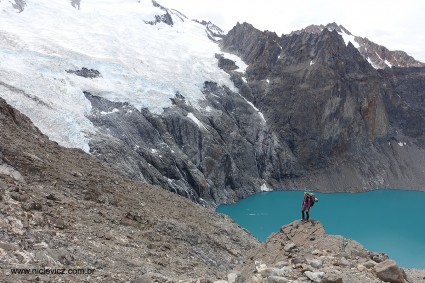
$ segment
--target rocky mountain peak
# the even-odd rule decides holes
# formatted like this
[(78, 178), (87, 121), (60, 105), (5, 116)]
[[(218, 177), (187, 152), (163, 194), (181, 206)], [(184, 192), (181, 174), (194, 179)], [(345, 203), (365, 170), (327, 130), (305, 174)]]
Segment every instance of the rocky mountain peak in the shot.
[(346, 28), (341, 25), (336, 24), (338, 23), (333, 22), (326, 25), (321, 25), (323, 24), (317, 25), (313, 24), (308, 26), (307, 27), (300, 30), (292, 31), (290, 34), (290, 35), (295, 34), (299, 34), (304, 32), (311, 33), (319, 34), (320, 33), (325, 29), (329, 30), (330, 31), (336, 30), (339, 33), (345, 33), (349, 35), (352, 35)]
[(206, 31), (209, 39), (213, 40), (214, 41), (218, 41), (222, 39), (225, 35), (224, 31), (220, 28), (214, 24), (210, 21), (206, 21), (204, 20), (200, 21), (196, 20), (192, 20), (206, 27)]
[(351, 42), (358, 50), (363, 57), (376, 69), (381, 69), (395, 67), (421, 67), (425, 66), (425, 63), (416, 60), (403, 51), (392, 51), (381, 45), (375, 43), (366, 38), (353, 35), (347, 28), (334, 22), (326, 25), (311, 25), (303, 29), (291, 32), (290, 35), (296, 34), (307, 33), (318, 34), (325, 30), (335, 31), (342, 36), (347, 46)]

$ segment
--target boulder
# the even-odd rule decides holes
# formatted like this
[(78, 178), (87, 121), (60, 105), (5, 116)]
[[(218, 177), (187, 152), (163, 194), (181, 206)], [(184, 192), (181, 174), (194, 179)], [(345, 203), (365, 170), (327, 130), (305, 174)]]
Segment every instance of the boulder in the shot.
[(391, 260), (386, 260), (384, 261), (379, 263), (375, 265), (374, 269), (378, 278), (385, 282), (396, 283), (403, 283), (405, 282), (402, 271), (396, 263), (395, 261)]
[(368, 261), (362, 264), (367, 268), (370, 269), (376, 266), (377, 263), (375, 261), (371, 260)]
[(312, 281), (315, 282), (321, 282), (321, 281), (325, 274), (324, 272), (315, 272), (307, 271), (303, 274), (307, 277)]
[(267, 283), (285, 283), (290, 282), (289, 280), (284, 277), (275, 276), (271, 276), (267, 278)]
[(320, 282), (321, 283), (343, 283), (341, 276), (334, 274), (326, 274)]
[(296, 244), (291, 242), (292, 243), (289, 243), (284, 246), (284, 250), (288, 252), (293, 250), (296, 246)]
[(240, 272), (231, 272), (233, 273), (229, 273), (227, 277), (228, 280), (226, 280), (230, 283), (241, 283), (245, 281), (245, 279)]
[(276, 263), (275, 266), (275, 267), (280, 269), (286, 266), (287, 266), (291, 265), (287, 262), (285, 261), (280, 261)]
[(309, 265), (316, 269), (318, 269), (322, 268), (323, 264), (323, 262), (319, 259), (312, 259), (314, 260), (310, 260), (308, 261)]

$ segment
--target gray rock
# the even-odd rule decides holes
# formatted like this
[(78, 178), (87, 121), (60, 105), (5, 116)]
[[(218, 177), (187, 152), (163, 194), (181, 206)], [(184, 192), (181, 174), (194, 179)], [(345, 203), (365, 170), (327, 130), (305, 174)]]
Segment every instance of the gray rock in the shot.
[(349, 266), (351, 265), (350, 261), (349, 261), (344, 257), (342, 257), (339, 262), (339, 265), (344, 266)]
[(301, 258), (293, 258), (292, 260), (291, 258), (291, 263), (295, 265), (300, 264), (305, 262), (305, 260)]
[(279, 269), (280, 269), (282, 268), (290, 265), (288, 262), (284, 261), (280, 261), (278, 262), (277, 262), (274, 266)]
[(304, 275), (310, 279), (311, 281), (316, 282), (320, 282), (325, 275), (325, 273), (323, 272), (315, 272), (307, 271), (303, 273), (305, 274)]
[(389, 259), (375, 265), (374, 269), (378, 278), (385, 282), (396, 283), (403, 283), (405, 282), (402, 270), (399, 268), (395, 261)]
[(296, 244), (294, 243), (289, 243), (284, 246), (284, 250), (288, 252), (296, 248)]
[(313, 268), (318, 269), (323, 267), (323, 262), (319, 259), (314, 259), (309, 261), (308, 260), (309, 266), (310, 264)]
[(228, 283), (243, 283), (245, 281), (245, 277), (243, 276), (241, 272), (231, 272), (233, 273), (229, 273), (227, 277), (228, 279)]
[(372, 260), (370, 260), (362, 264), (367, 268), (370, 269), (374, 267), (374, 266), (378, 263)]
[(283, 283), (292, 282), (287, 279), (288, 278), (276, 276), (269, 276), (267, 279), (267, 283)]
[(262, 277), (268, 277), (274, 275), (278, 275), (280, 270), (275, 268), (265, 268), (258, 272), (260, 273)]
[(372, 252), (370, 258), (377, 263), (383, 262), (384, 261), (388, 259), (388, 256), (384, 253), (380, 253)]
[(285, 266), (281, 268), (274, 268), (271, 274), (271, 276), (276, 276), (281, 277), (286, 276), (292, 273), (293, 270), (292, 267), (288, 266)]
[(26, 4), (26, 0), (14, 0), (14, 3), (12, 3), (13, 8), (17, 9), (19, 13), (24, 11)]
[(340, 275), (333, 274), (331, 273), (327, 273), (320, 282), (321, 283), (343, 283), (343, 279), (342, 278)]
[(66, 70), (67, 73), (75, 74), (75, 75), (86, 78), (90, 78), (90, 79), (102, 77), (101, 73), (97, 70), (93, 69), (89, 69), (84, 67), (80, 70)]

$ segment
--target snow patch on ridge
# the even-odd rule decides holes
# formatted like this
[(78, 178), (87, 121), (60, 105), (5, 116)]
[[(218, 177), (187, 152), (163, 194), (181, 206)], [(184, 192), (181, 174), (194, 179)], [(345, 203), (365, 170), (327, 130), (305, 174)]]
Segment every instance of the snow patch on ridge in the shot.
[(234, 70), (240, 72), (245, 73), (246, 70), (248, 66), (247, 64), (243, 62), (241, 58), (235, 55), (230, 53), (222, 52), (224, 58), (229, 59), (235, 62), (235, 63), (238, 67), (238, 69)]
[(195, 123), (199, 128), (203, 128), (203, 129), (207, 130), (207, 129), (199, 119), (195, 117), (193, 113), (188, 113), (187, 116), (190, 119), (194, 122), (195, 122)]
[(352, 35), (350, 35), (344, 32), (339, 32), (339, 33), (343, 38), (346, 45), (347, 47), (349, 42), (350, 42), (354, 45), (353, 46), (357, 48), (357, 49), (360, 48), (359, 42), (358, 44), (355, 40), (355, 37)]
[(253, 103), (249, 101), (239, 93), (238, 93), (240, 97), (241, 97), (256, 111), (264, 122), (266, 122), (266, 120), (263, 114)]

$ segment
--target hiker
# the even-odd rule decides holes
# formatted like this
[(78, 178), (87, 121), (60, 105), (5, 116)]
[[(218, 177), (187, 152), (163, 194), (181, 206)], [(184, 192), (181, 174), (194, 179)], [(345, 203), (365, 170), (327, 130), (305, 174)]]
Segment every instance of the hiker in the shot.
[(301, 208), (302, 208), (302, 221), (308, 221), (309, 219), (309, 211), (310, 209), (314, 204), (317, 200), (317, 198), (315, 198), (314, 194), (308, 192), (304, 192), (304, 196)]

